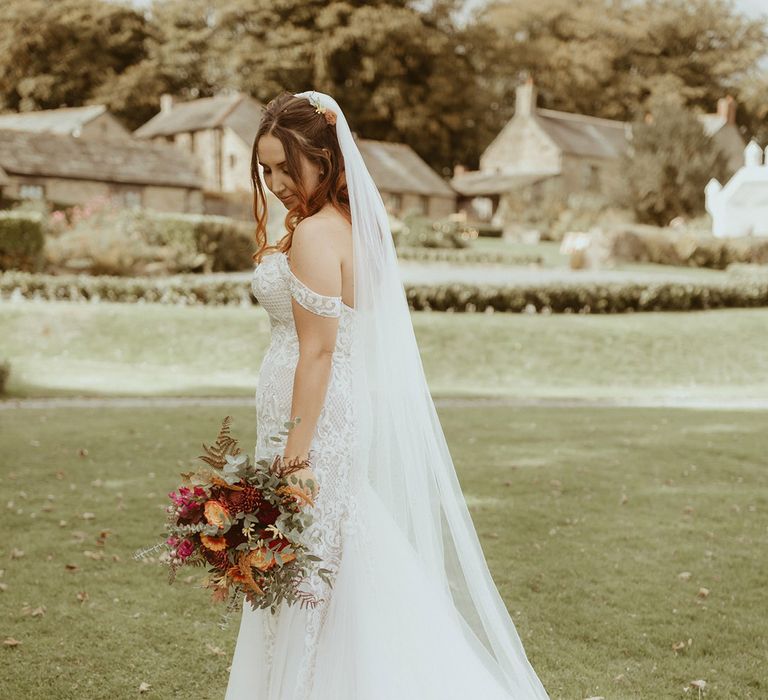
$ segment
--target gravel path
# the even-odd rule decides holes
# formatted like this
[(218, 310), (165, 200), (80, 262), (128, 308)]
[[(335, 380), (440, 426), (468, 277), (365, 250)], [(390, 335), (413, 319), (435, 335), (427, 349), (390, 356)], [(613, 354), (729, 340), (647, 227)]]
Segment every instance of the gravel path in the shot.
[[(719, 281), (728, 279), (728, 274), (718, 270), (704, 270), (696, 268), (662, 267), (646, 270), (574, 270), (564, 267), (516, 266), (492, 264), (475, 264), (457, 265), (445, 262), (432, 262), (400, 261), (400, 275), (404, 284), (434, 284), (453, 283), (484, 284), (502, 286), (518, 286), (551, 283), (578, 283), (591, 282), (608, 283), (617, 282), (625, 284), (629, 282), (642, 284), (676, 282), (693, 282), (705, 280)], [(250, 280), (251, 272), (208, 274), (211, 279), (227, 279), (245, 284)]]

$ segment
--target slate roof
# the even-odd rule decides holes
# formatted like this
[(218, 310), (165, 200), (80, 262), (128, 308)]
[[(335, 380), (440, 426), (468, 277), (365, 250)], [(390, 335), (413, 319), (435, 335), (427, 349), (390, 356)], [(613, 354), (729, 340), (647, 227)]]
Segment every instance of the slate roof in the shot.
[(78, 135), (79, 131), (89, 122), (107, 111), (106, 106), (102, 105), (89, 105), (81, 107), (53, 109), (14, 113), (0, 114), (0, 129), (11, 129), (28, 131)]
[(243, 93), (234, 93), (176, 103), (169, 112), (160, 112), (147, 122), (133, 132), (134, 136), (142, 139), (227, 126), (233, 129), (247, 145), (251, 145), (255, 137), (264, 108), (258, 101)]
[(125, 139), (84, 139), (62, 134), (43, 134), (32, 132), (0, 129), (0, 166), (7, 174), (66, 178), (125, 184), (171, 186), (202, 189), (203, 183), (194, 160), (173, 146)]
[(356, 141), (367, 167), (378, 188), (390, 192), (402, 192), (433, 196), (455, 197), (455, 191), (407, 144), (360, 138)]
[(630, 127), (627, 122), (540, 108), (536, 112), (536, 120), (547, 134), (563, 152), (583, 156), (607, 158), (615, 158), (621, 155), (628, 147), (627, 134)]
[(464, 196), (476, 196), (498, 194), (511, 191), (558, 175), (559, 173), (550, 172), (530, 173), (500, 173), (485, 171), (472, 171), (455, 176), (451, 181), (451, 186), (460, 194)]

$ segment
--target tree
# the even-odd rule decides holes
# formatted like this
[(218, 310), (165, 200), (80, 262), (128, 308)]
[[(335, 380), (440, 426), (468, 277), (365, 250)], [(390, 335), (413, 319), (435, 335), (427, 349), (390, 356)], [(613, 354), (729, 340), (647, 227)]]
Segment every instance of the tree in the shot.
[[(679, 94), (688, 106), (711, 111), (719, 98), (733, 89), (747, 72), (753, 70), (768, 49), (768, 35), (765, 22), (742, 17), (727, 0), (583, 0), (537, 0), (536, 4), (522, 0), (492, 3), (479, 19), (496, 32), (509, 60), (499, 67), (515, 82), (516, 72), (523, 68), (531, 72), (539, 88), (543, 106), (609, 118), (629, 120), (645, 112), (651, 99), (669, 94)], [(514, 85), (509, 84), (506, 89), (511, 96)]]
[[(199, 82), (207, 88), (242, 90), (266, 102), (282, 90), (296, 92), (314, 88), (332, 94), (342, 105), (353, 128), (364, 137), (407, 142), (434, 167), (449, 173), (454, 162), (477, 157), (476, 125), (483, 123), (487, 102), (466, 47), (464, 34), (452, 23), (451, 14), (458, 4), (455, 0), (439, 0), (423, 12), (412, 8), (410, 0), (347, 1), (317, 0), (220, 0), (206, 17), (205, 44), (198, 49)], [(175, 33), (167, 27), (169, 18), (181, 16), (180, 3), (156, 1), (152, 12), (164, 37)], [(163, 63), (167, 71), (175, 60), (172, 53)]]
[(631, 148), (625, 156), (620, 170), (623, 174), (618, 195), (619, 203), (632, 209), (639, 221), (666, 226), (677, 215), (692, 216), (704, 213), (704, 187), (712, 177), (725, 181), (728, 169), (727, 159), (711, 138), (707, 136), (701, 123), (694, 113), (683, 106), (680, 99), (663, 98), (654, 101), (646, 119), (633, 123)]
[(152, 35), (152, 28), (142, 14), (128, 7), (94, 0), (63, 0), (53, 3), (42, 0), (5, 0), (0, 7), (0, 109), (21, 111), (88, 104), (101, 86), (116, 79), (148, 56), (148, 42)]

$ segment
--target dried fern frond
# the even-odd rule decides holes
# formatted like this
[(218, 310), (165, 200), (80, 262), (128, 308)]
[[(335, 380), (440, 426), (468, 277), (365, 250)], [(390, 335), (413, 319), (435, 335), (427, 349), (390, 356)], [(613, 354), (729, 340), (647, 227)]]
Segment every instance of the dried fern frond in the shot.
[(230, 433), (230, 428), (231, 416), (225, 416), (215, 444), (209, 447), (203, 443), (202, 446), (206, 454), (198, 457), (215, 469), (222, 469), (226, 464), (226, 455), (235, 456), (240, 454), (241, 450), (239, 449), (237, 440), (232, 437)]

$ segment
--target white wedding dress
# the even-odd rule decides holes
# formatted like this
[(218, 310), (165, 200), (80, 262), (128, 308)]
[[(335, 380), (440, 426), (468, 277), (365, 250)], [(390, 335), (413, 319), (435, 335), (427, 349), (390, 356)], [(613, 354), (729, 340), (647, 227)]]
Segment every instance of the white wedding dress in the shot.
[(447, 593), (429, 580), (413, 547), (352, 458), (356, 424), (350, 401), (353, 354), (361, 350), (353, 346), (355, 311), (339, 298), (321, 295), (310, 289), (295, 276), (284, 253), (267, 254), (253, 272), (252, 290), (271, 321), (271, 341), (260, 368), (256, 396), (257, 420), (256, 459), (273, 456), (285, 446), (268, 440), (279, 433), (290, 416), (294, 372), (298, 358), (298, 342), (290, 298), (318, 315), (340, 317), (327, 394), (312, 443), (313, 466), (320, 488), (313, 510), (314, 524), (304, 533), (311, 547), (335, 573), (332, 588), (314, 577), (306, 586), (324, 600), (316, 608), (282, 605), (274, 616), (269, 610), (255, 610), (244, 602), (225, 700), (525, 700), (535, 694), (514, 697), (507, 691), (492, 658), (458, 615)]

